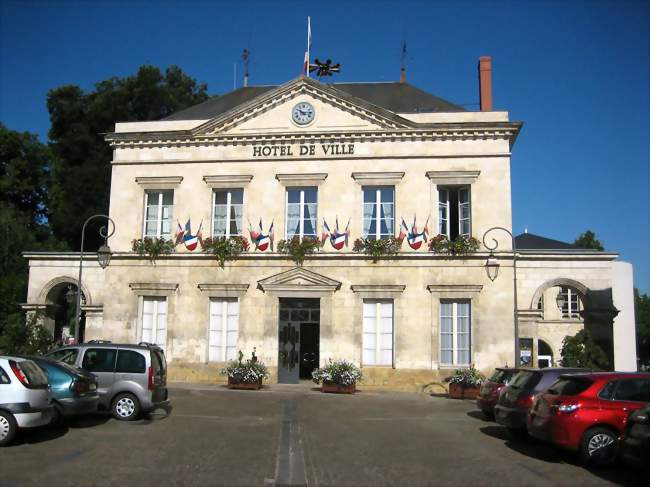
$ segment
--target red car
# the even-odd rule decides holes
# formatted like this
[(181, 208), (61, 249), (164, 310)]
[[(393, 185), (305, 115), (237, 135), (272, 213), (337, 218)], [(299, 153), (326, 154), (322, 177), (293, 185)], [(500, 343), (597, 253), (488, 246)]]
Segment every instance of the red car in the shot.
[(490, 419), (494, 419), (494, 408), (497, 403), (501, 391), (509, 382), (518, 369), (503, 367), (505, 368), (496, 368), (495, 371), (490, 378), (483, 383), (476, 401), (478, 407), (482, 411), (486, 418)]
[(558, 446), (579, 452), (585, 462), (593, 464), (605, 465), (614, 461), (617, 449), (617, 439), (624, 430), (626, 419), (630, 412), (650, 404), (650, 373), (628, 373), (606, 372), (602, 373), (572, 374), (562, 375), (552, 386), (536, 397), (527, 419), (527, 426), (529, 434), (534, 437), (551, 442)]

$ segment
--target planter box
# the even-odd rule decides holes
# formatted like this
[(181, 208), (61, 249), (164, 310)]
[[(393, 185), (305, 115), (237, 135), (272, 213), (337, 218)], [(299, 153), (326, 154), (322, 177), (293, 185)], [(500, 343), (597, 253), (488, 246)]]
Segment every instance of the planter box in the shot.
[(249, 390), (259, 390), (262, 385), (262, 380), (255, 382), (249, 383), (251, 382), (240, 382), (236, 383), (232, 382), (231, 378), (229, 376), (228, 381), (228, 388), (232, 389)]
[(449, 383), (449, 398), (458, 399), (474, 399), (478, 396), (479, 392), (479, 388), (474, 386), (465, 387), (454, 383)]
[(355, 393), (356, 389), (356, 385), (352, 384), (348, 386), (339, 385), (339, 384), (323, 382), (321, 388), (321, 392), (328, 393), (351, 394)]

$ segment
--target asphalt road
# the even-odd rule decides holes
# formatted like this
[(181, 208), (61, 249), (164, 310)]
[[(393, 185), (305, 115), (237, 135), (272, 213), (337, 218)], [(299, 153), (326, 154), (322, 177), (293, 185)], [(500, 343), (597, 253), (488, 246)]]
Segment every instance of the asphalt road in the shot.
[(104, 413), (78, 419), (69, 425), (24, 431), (14, 445), (0, 449), (0, 486), (117, 485), (234, 485), (267, 486), (277, 485), (416, 486), (443, 485), (556, 486), (643, 485), (642, 474), (620, 466), (602, 471), (582, 468), (576, 456), (540, 443), (511, 440), (505, 430), (494, 423), (483, 420), (472, 402), (433, 397), (421, 394), (360, 392), (353, 396), (324, 394), (302, 386), (273, 386), (260, 391), (231, 391), (221, 387), (192, 387), (171, 389), (172, 410), (155, 413), (134, 423), (117, 422)]

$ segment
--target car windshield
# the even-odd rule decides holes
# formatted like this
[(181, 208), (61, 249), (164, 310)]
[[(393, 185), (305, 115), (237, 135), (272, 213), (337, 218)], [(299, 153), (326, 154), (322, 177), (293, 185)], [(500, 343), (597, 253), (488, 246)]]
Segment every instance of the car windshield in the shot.
[(67, 349), (63, 349), (54, 351), (45, 355), (48, 357), (71, 365), (75, 363), (78, 354), (78, 350), (74, 348)]
[(567, 396), (580, 394), (589, 388), (593, 382), (592, 380), (585, 378), (572, 377), (570, 378), (561, 378), (554, 383), (547, 391), (550, 394)]
[(533, 388), (539, 381), (541, 377), (541, 373), (534, 371), (518, 371), (514, 376), (511, 381), (509, 385), (515, 388)]
[(488, 380), (495, 383), (505, 384), (509, 384), (508, 383), (516, 371), (513, 370), (501, 370), (497, 369), (492, 375)]

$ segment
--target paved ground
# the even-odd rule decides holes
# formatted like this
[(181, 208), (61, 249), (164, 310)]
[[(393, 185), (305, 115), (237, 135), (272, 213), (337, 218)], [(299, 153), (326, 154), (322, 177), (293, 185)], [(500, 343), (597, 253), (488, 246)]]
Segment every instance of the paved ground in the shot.
[(161, 411), (134, 423), (117, 422), (105, 414), (80, 419), (68, 426), (25, 431), (15, 445), (0, 450), (0, 486), (120, 485), (251, 485), (368, 486), (395, 485), (403, 486), (448, 485), (458, 486), (491, 485), (553, 485), (643, 485), (641, 474), (620, 467), (592, 472), (581, 467), (574, 455), (556, 450), (543, 444), (511, 441), (504, 429), (494, 423), (484, 421), (472, 402), (451, 400), (419, 394), (362, 392), (352, 396), (321, 394), (302, 384), (298, 386), (274, 386), (261, 391), (230, 391), (221, 387), (177, 387), (170, 390), (172, 411)]

